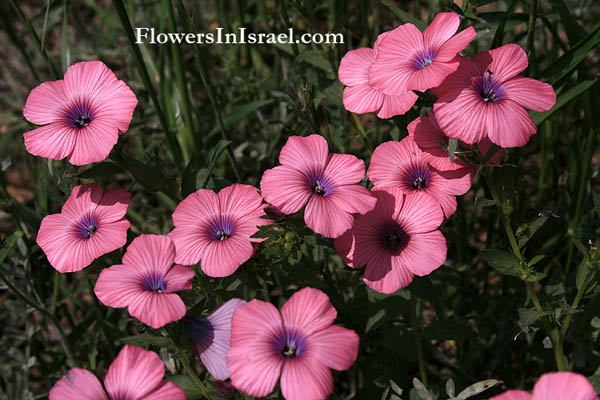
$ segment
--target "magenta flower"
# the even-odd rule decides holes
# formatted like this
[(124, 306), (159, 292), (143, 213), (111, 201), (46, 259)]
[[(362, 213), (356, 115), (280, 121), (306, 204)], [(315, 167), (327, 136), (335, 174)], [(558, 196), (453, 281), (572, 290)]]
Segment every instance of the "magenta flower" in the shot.
[(465, 194), (471, 186), (471, 177), (468, 170), (463, 169), (455, 171), (443, 172), (431, 167), (428, 163), (429, 160), (418, 147), (412, 137), (408, 136), (399, 142), (389, 141), (381, 144), (373, 152), (367, 175), (376, 188), (391, 186), (400, 188), (402, 192), (407, 193), (418, 191), (426, 193), (435, 199), (441, 207), (446, 218), (452, 215), (456, 210), (457, 204), (455, 196)]
[(380, 34), (373, 48), (361, 48), (350, 51), (344, 55), (340, 63), (338, 74), (339, 79), (346, 87), (343, 93), (343, 102), (346, 110), (360, 114), (371, 112), (376, 112), (379, 118), (385, 119), (406, 113), (415, 103), (418, 97), (413, 91), (406, 91), (397, 95), (387, 95), (370, 85), (368, 76), (369, 70), (376, 58), (378, 47), (382, 40), (390, 32), (385, 32)]
[[(407, 127), (409, 134), (422, 151), (423, 160), (430, 164), (433, 168), (439, 171), (458, 171), (468, 169), (476, 173), (476, 168), (471, 166), (455, 155), (454, 162), (450, 162), (448, 150), (441, 145), (440, 142), (448, 144), (449, 139), (440, 128), (435, 118), (435, 114), (432, 110), (428, 116), (422, 116), (412, 121)], [(481, 153), (484, 157), (493, 145), (488, 138), (484, 138), (478, 145)], [(497, 150), (490, 158), (486, 164), (499, 164), (503, 154), (503, 150)], [(465, 143), (461, 145), (468, 147)]]
[(510, 390), (489, 400), (598, 400), (599, 398), (590, 382), (582, 375), (570, 372), (555, 372), (542, 375), (535, 385), (532, 394), (522, 390)]
[(455, 35), (460, 23), (460, 19), (457, 13), (439, 13), (422, 34), (417, 27), (409, 23), (400, 26), (387, 34), (381, 41), (375, 61), (371, 66), (369, 72), (369, 82), (371, 86), (389, 95), (400, 95), (409, 90), (423, 91), (440, 85), (447, 76), (456, 70), (458, 63), (454, 59), (457, 54), (465, 48), (476, 35), (474, 28), (470, 27)]
[(175, 247), (169, 237), (157, 235), (139, 235), (128, 247), (120, 265), (115, 265), (101, 271), (96, 283), (94, 291), (99, 300), (107, 306), (117, 308), (128, 307), (129, 314), (145, 324), (157, 329), (171, 322), (179, 320), (185, 316), (186, 310), (185, 304), (175, 292), (192, 288), (191, 281), (195, 273), (193, 269), (179, 265), (173, 265), (175, 257)]
[(185, 321), (186, 329), (190, 338), (194, 343), (195, 350), (204, 365), (213, 377), (218, 380), (224, 380), (228, 379), (230, 375), (227, 365), (226, 357), (230, 348), (231, 328), (231, 323), (233, 314), (237, 307), (247, 302), (238, 298), (233, 298), (212, 311), (205, 319), (198, 319), (191, 317), (187, 317)]
[(126, 233), (130, 226), (129, 221), (124, 218), (131, 196), (129, 192), (119, 189), (108, 190), (105, 194), (99, 184), (93, 183), (74, 187), (69, 197), (62, 207), (61, 213), (48, 215), (42, 221), (37, 236), (36, 242), (45, 253), (51, 265), (61, 273), (78, 271), (88, 266), (92, 261), (101, 256), (122, 247), (126, 242)]
[(280, 313), (272, 304), (255, 299), (237, 308), (232, 319), (231, 349), (227, 356), (227, 362), (231, 375), (232, 384), (238, 389), (254, 397), (264, 397), (271, 393), (280, 377), (281, 392), (286, 400), (314, 400), (327, 398), (333, 391), (333, 379), (329, 368), (337, 370), (347, 370), (354, 362), (358, 354), (359, 336), (353, 331), (333, 324), (337, 314), (327, 295), (319, 290), (311, 288), (305, 288), (295, 293), (283, 306)]
[(24, 133), (24, 142), (28, 152), (34, 155), (57, 160), (67, 157), (72, 165), (82, 165), (105, 160), (116, 143), (119, 135), (127, 131), (137, 102), (136, 96), (124, 82), (117, 79), (114, 73), (102, 61), (90, 61), (73, 64), (67, 70), (63, 80), (44, 82), (32, 90), (27, 99), (23, 111), (25, 118), (31, 123), (43, 126), (28, 132)]
[(279, 158), (281, 165), (264, 172), (260, 185), (263, 197), (283, 214), (293, 214), (306, 205), (304, 220), (310, 229), (326, 237), (334, 238), (339, 236), (352, 226), (354, 213), (364, 214), (372, 209), (376, 202), (367, 189), (357, 183), (363, 179), (365, 173), (364, 162), (353, 155), (343, 154), (329, 154), (327, 142), (322, 136), (314, 134), (307, 137), (290, 136), (282, 149)]
[(346, 264), (353, 268), (366, 267), (363, 279), (368, 286), (381, 293), (390, 294), (409, 285), (414, 275), (425, 276), (441, 266), (446, 259), (446, 240), (438, 228), (443, 220), (442, 211), (433, 198), (422, 192), (413, 192), (406, 195), (396, 186), (380, 189), (373, 189), (372, 194), (378, 199), (377, 206), (370, 212), (361, 216), (357, 216), (353, 228), (334, 241), (335, 248)]
[(163, 381), (165, 366), (156, 353), (131, 345), (126, 345), (119, 353), (116, 359), (112, 362), (104, 379), (104, 389), (96, 376), (87, 370), (78, 368), (72, 368), (54, 385), (49, 394), (49, 400), (119, 400), (123, 399), (134, 400), (186, 400), (186, 395), (183, 390), (170, 381)]
[(487, 137), (494, 143), (503, 148), (524, 146), (532, 135), (536, 133), (537, 128), (527, 110), (542, 111), (550, 109), (556, 103), (556, 97), (552, 86), (534, 79), (516, 76), (527, 68), (528, 62), (527, 57), (522, 48), (515, 44), (508, 44), (499, 48), (479, 53), (472, 61), (459, 56), (460, 67), (439, 86), (432, 91), (438, 98), (433, 108), (439, 125), (448, 137), (459, 139), (468, 144), (478, 143)]
[(168, 234), (176, 246), (176, 262), (186, 265), (194, 265), (201, 261), (201, 269), (207, 275), (213, 277), (225, 277), (231, 275), (252, 256), (254, 250), (252, 244), (265, 240), (250, 237), (258, 231), (258, 226), (269, 224), (271, 221), (260, 217), (265, 215), (263, 202), (256, 188), (248, 185), (234, 184), (223, 189), (217, 194), (211, 190), (201, 189), (191, 194), (178, 204), (172, 216), (175, 229)]

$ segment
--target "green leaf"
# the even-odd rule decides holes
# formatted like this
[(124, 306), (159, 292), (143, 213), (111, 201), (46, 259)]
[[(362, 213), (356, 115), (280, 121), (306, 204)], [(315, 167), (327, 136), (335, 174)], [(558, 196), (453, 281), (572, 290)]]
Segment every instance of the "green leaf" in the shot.
[(517, 229), (516, 234), (519, 238), (519, 244), (518, 242), (520, 248), (524, 247), (525, 245), (548, 219), (550, 217), (547, 215), (542, 215), (530, 223), (524, 224)]
[(186, 392), (187, 398), (189, 400), (195, 400), (203, 398), (203, 393), (194, 382), (192, 378), (188, 376), (180, 375), (168, 377), (166, 379), (172, 382)]
[(417, 18), (414, 17), (408, 13), (401, 9), (391, 4), (386, 0), (382, 0), (382, 3), (386, 6), (395, 14), (397, 18), (399, 18), (401, 22), (406, 23), (411, 23), (422, 31), (428, 26)]
[(299, 63), (305, 62), (318, 68), (328, 73), (333, 73), (331, 65), (325, 56), (323, 51), (317, 50), (307, 50), (299, 54), (296, 58), (296, 62)]
[(384, 318), (386, 314), (386, 310), (385, 309), (381, 309), (374, 315), (368, 320), (365, 328), (365, 332), (368, 333), (374, 325), (375, 325)]
[(540, 318), (549, 314), (549, 312), (540, 313), (534, 308), (530, 308), (526, 309), (522, 308), (518, 310), (519, 315), (519, 319), (518, 324), (521, 330), (525, 333), (529, 333), (529, 327)]
[(471, 385), (459, 393), (456, 400), (464, 400), (470, 397), (477, 395), (490, 388), (502, 382), (498, 380), (492, 379), (487, 379), (489, 380), (484, 380)]
[(458, 144), (458, 140), (456, 139), (450, 138), (448, 142), (448, 146), (449, 158), (451, 162), (454, 162), (454, 158), (455, 154)]
[(137, 335), (128, 337), (126, 337), (119, 340), (124, 344), (130, 344), (140, 346), (152, 345), (161, 346), (168, 346), (172, 344), (171, 338), (166, 337), (158, 336), (147, 333)]
[(266, 105), (273, 103), (276, 100), (272, 99), (267, 100), (260, 100), (252, 102), (236, 107), (235, 111), (228, 115), (223, 118), (223, 122), (226, 129), (232, 128), (234, 124), (241, 120), (249, 114), (253, 112)]
[(117, 164), (110, 162), (102, 162), (92, 166), (92, 167), (85, 170), (76, 175), (79, 178), (107, 178), (112, 177), (116, 174), (123, 171)]
[(520, 264), (518, 259), (512, 254), (505, 251), (493, 249), (482, 250), (482, 254), (486, 262), (493, 268), (502, 274), (519, 277), (522, 277)]
[(1, 251), (0, 249), (0, 264), (2, 264), (10, 252), (11, 252), (15, 245), (17, 241), (22, 235), (22, 234), (19, 230), (11, 235), (4, 241), (4, 245), (2, 249)]
[(423, 329), (422, 336), (425, 340), (463, 340), (473, 336), (471, 331), (464, 322), (459, 322), (452, 320), (435, 320)]
[(544, 112), (538, 113), (533, 114), (533, 120), (536, 125), (539, 125), (552, 115), (558, 110), (565, 105), (575, 98), (588, 89), (595, 83), (597, 79), (596, 79), (582, 81), (573, 87), (568, 90), (564, 93), (560, 94), (557, 98), (556, 104), (549, 110)]
[(528, 262), (528, 266), (530, 267), (534, 265), (545, 258), (547, 256), (543, 255), (536, 255)]

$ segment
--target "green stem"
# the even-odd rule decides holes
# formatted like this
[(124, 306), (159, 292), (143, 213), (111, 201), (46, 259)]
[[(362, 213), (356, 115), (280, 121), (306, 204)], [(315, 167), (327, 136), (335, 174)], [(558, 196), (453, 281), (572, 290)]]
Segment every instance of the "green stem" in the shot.
[(200, 379), (194, 371), (190, 365), (187, 360), (187, 356), (184, 354), (180, 359), (183, 366), (189, 376), (200, 391), (203, 397), (210, 400), (214, 399), (209, 390), (206, 386)]
[(412, 331), (417, 353), (420, 374), (422, 383), (427, 387), (428, 383), (422, 346), (421, 340), (418, 331), (419, 327), (418, 318), (417, 314), (418, 302), (414, 293), (411, 293), (411, 315)]
[(62, 274), (55, 270), (54, 275), (54, 283), (53, 290), (52, 301), (50, 309), (50, 314), (55, 315), (58, 298), (58, 292), (60, 281), (61, 275)]
[[(587, 272), (585, 276), (584, 280), (581, 285), (571, 306), (574, 310), (578, 306), (593, 275), (593, 269), (588, 268)], [(566, 319), (561, 330), (561, 336), (560, 334), (561, 341), (561, 345), (564, 340), (568, 331), (571, 322), (575, 314), (569, 314)]]
[(529, 17), (528, 24), (527, 47), (527, 54), (531, 64), (533, 64), (532, 58), (534, 50), (533, 46), (534, 42), (534, 37), (535, 25), (537, 17), (536, 15), (537, 9), (537, 0), (531, 0), (530, 5)]

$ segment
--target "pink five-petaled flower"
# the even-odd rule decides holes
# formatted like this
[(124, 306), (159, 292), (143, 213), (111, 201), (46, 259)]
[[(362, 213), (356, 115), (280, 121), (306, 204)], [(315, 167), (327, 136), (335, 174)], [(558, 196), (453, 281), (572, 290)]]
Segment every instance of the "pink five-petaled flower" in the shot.
[(314, 134), (307, 137), (291, 136), (281, 150), (279, 160), (282, 165), (265, 171), (260, 182), (262, 196), (284, 214), (292, 214), (298, 211), (306, 204), (304, 219), (310, 229), (326, 237), (334, 238), (339, 236), (352, 226), (354, 213), (364, 214), (374, 208), (376, 202), (367, 189), (357, 183), (363, 179), (365, 174), (364, 162), (353, 155), (345, 154), (329, 154), (327, 142), (322, 136)]
[(428, 160), (412, 138), (408, 136), (399, 142), (389, 141), (381, 144), (373, 152), (367, 175), (376, 188), (391, 186), (400, 188), (404, 194), (417, 191), (424, 192), (433, 197), (440, 205), (446, 218), (450, 217), (456, 210), (457, 204), (455, 196), (465, 194), (471, 186), (471, 177), (467, 169), (446, 172), (438, 171), (429, 165)]
[(270, 221), (261, 217), (265, 215), (264, 209), (267, 205), (263, 203), (257, 189), (251, 186), (242, 184), (234, 184), (223, 189), (217, 195), (213, 190), (201, 189), (191, 194), (178, 204), (172, 216), (175, 229), (168, 234), (176, 246), (176, 262), (186, 265), (193, 265), (201, 261), (201, 270), (210, 277), (225, 277), (231, 275), (252, 256), (254, 250), (253, 243), (261, 242), (265, 239), (250, 238), (258, 231), (258, 226), (269, 224)]
[(86, 267), (95, 259), (125, 245), (130, 224), (124, 217), (132, 195), (128, 192), (121, 189), (108, 190), (105, 194), (98, 183), (93, 183), (74, 187), (69, 197), (62, 207), (61, 213), (46, 216), (42, 221), (37, 236), (36, 242), (45, 253), (51, 265), (61, 273), (78, 271)]
[(71, 164), (82, 165), (105, 160), (118, 140), (119, 135), (127, 131), (137, 102), (136, 96), (124, 82), (117, 79), (114, 73), (101, 61), (78, 62), (68, 67), (63, 80), (44, 82), (32, 90), (27, 99), (23, 111), (24, 116), (29, 122), (43, 126), (25, 133), (24, 140), (28, 152), (34, 155), (57, 160), (68, 157)]
[(542, 375), (535, 385), (532, 394), (522, 390), (510, 390), (489, 400), (598, 400), (599, 398), (590, 382), (582, 375), (570, 372), (555, 372)]
[(132, 400), (186, 400), (186, 392), (172, 382), (163, 380), (165, 369), (164, 365), (156, 353), (131, 345), (125, 345), (109, 367), (107, 374), (104, 379), (104, 389), (96, 376), (87, 370), (79, 368), (72, 368), (54, 385), (49, 394), (49, 400), (119, 400), (123, 399)]
[(334, 241), (335, 248), (346, 264), (353, 268), (366, 267), (363, 279), (368, 286), (381, 293), (390, 294), (410, 284), (414, 275), (423, 276), (427, 275), (442, 265), (446, 259), (447, 248), (445, 238), (438, 229), (443, 220), (443, 215), (439, 206), (431, 196), (421, 192), (415, 192), (405, 195), (397, 186), (380, 189), (375, 189), (371, 192), (379, 200), (374, 210), (364, 215), (357, 216), (353, 228)]
[(228, 379), (230, 375), (227, 366), (227, 354), (230, 348), (231, 328), (231, 323), (233, 314), (237, 307), (247, 302), (238, 298), (233, 298), (212, 311), (206, 318), (201, 319), (197, 319), (193, 317), (186, 317), (185, 322), (186, 329), (189, 336), (194, 343), (195, 350), (204, 365), (213, 377), (218, 380), (224, 380)]
[(409, 91), (396, 95), (387, 95), (370, 85), (368, 75), (370, 66), (375, 61), (379, 45), (385, 36), (391, 32), (386, 32), (379, 35), (373, 49), (369, 48), (361, 48), (350, 51), (344, 55), (340, 63), (338, 74), (339, 79), (346, 87), (343, 93), (343, 102), (346, 110), (360, 114), (371, 112), (376, 112), (379, 118), (385, 119), (406, 113), (414, 104), (418, 97), (414, 92)]
[[(456, 155), (453, 162), (450, 161), (448, 150), (441, 145), (440, 142), (448, 144), (449, 139), (439, 127), (435, 118), (435, 114), (432, 110), (429, 115), (419, 117), (412, 121), (407, 127), (409, 134), (423, 152), (422, 155), (423, 159), (438, 171), (455, 171), (462, 170), (466, 168), (476, 172), (476, 168), (472, 168), (469, 164), (462, 160)], [(488, 138), (485, 138), (478, 144), (481, 154), (485, 157), (493, 145)], [(498, 164), (502, 157), (503, 151), (498, 149), (488, 160), (486, 164)]]
[(171, 322), (179, 320), (185, 316), (186, 310), (185, 304), (175, 292), (192, 288), (191, 281), (195, 273), (193, 269), (179, 265), (173, 265), (175, 257), (175, 247), (172, 242), (167, 236), (153, 235), (140, 235), (129, 245), (122, 259), (122, 264), (112, 266), (103, 270), (98, 277), (94, 291), (99, 300), (107, 306), (117, 308), (127, 307), (130, 315), (155, 329), (159, 328)]
[(556, 96), (551, 85), (534, 79), (516, 76), (527, 68), (528, 60), (524, 50), (516, 44), (507, 44), (499, 48), (477, 54), (472, 61), (462, 57), (458, 57), (461, 66), (438, 87), (432, 91), (438, 98), (433, 107), (438, 124), (448, 137), (455, 138), (469, 144), (477, 143), (487, 137), (495, 144), (503, 148), (524, 146), (532, 135), (536, 133), (537, 127), (525, 108), (537, 111), (549, 110), (556, 103)]
[(359, 341), (358, 335), (353, 331), (333, 324), (337, 314), (327, 295), (319, 290), (307, 287), (295, 293), (283, 306), (280, 313), (272, 304), (255, 299), (237, 308), (232, 321), (231, 348), (227, 356), (227, 362), (231, 375), (232, 384), (238, 389), (254, 397), (264, 397), (272, 392), (281, 374), (281, 391), (285, 400), (313, 400), (324, 399), (333, 391), (333, 379), (329, 368), (337, 370), (346, 370), (353, 364), (357, 356)]
[(398, 95), (410, 90), (424, 91), (437, 86), (450, 74), (456, 70), (458, 63), (454, 59), (458, 53), (464, 49), (476, 35), (474, 28), (470, 27), (454, 35), (460, 24), (460, 19), (457, 13), (438, 13), (431, 24), (422, 33), (415, 25), (408, 23), (400, 26), (387, 34), (381, 41), (378, 48), (377, 56), (369, 71), (369, 82), (372, 86), (388, 95)]

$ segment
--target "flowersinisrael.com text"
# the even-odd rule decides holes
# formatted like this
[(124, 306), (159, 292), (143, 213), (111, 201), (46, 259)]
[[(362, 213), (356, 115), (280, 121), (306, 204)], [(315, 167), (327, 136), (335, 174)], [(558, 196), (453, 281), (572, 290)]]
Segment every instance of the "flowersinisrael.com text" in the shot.
[(197, 33), (167, 32), (156, 32), (155, 28), (139, 27), (135, 29), (136, 44), (148, 43), (153, 44), (177, 43), (200, 44), (291, 44), (295, 43), (300, 44), (344, 44), (344, 36), (340, 33), (304, 33), (296, 37), (293, 28), (289, 28), (287, 32), (275, 33), (263, 33), (248, 32), (246, 28), (239, 28), (234, 32), (224, 32), (224, 28), (217, 28), (215, 32)]

